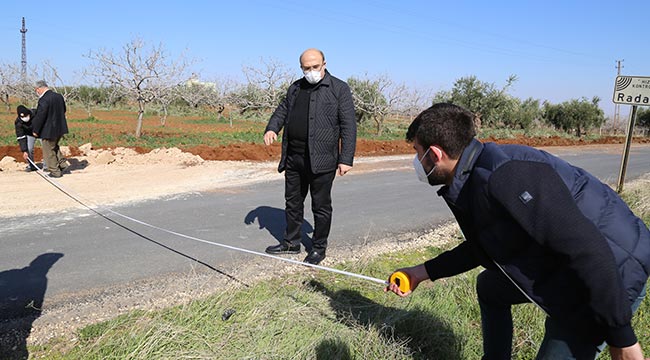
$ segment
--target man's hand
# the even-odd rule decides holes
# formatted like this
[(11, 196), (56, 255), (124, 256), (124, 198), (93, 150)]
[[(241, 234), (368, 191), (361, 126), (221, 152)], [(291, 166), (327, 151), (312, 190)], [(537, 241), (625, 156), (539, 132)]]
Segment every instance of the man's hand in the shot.
[(405, 297), (409, 295), (416, 289), (420, 282), (421, 282), (430, 278), (423, 264), (412, 267), (395, 270), (402, 272), (408, 276), (411, 286), (410, 290), (406, 292), (402, 292), (399, 288), (396, 283), (391, 283), (383, 290), (386, 292), (392, 292), (396, 294), (401, 297)]
[(277, 135), (274, 131), (270, 130), (264, 134), (264, 142), (266, 145), (270, 145), (275, 141), (277, 140)]
[(27, 160), (28, 162), (29, 156), (28, 152), (23, 152), (23, 158), (26, 162)]
[(35, 132), (33, 132), (33, 136), (36, 137), (38, 137), (38, 134)]
[[(609, 350), (612, 360), (645, 360), (640, 345), (637, 341), (637, 343), (631, 346), (623, 348), (617, 348), (609, 346)], [(646, 358), (646, 360), (650, 360), (650, 358)]]
[(338, 164), (338, 172), (340, 176), (342, 176), (346, 174), (346, 173), (352, 169), (352, 166), (347, 165), (343, 164)]

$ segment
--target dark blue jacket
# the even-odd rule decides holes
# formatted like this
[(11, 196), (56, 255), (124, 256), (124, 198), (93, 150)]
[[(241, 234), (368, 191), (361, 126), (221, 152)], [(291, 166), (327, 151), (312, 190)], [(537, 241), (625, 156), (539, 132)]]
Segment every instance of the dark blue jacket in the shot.
[[(349, 86), (343, 81), (332, 76), (326, 71), (324, 77), (315, 87), (312, 91), (309, 105), (308, 148), (313, 174), (335, 171), (339, 163), (352, 166), (356, 145), (356, 121), (353, 100)], [(286, 126), (300, 87), (300, 81), (306, 81), (302, 78), (293, 83), (289, 88), (285, 98), (276, 109), (270, 119), (265, 131), (272, 130), (277, 134)], [(289, 136), (282, 135), (282, 154), (278, 169), (281, 173), (285, 169)]]
[(650, 231), (611, 188), (585, 171), (543, 151), (524, 146), (483, 144), (474, 139), (465, 149), (458, 162), (453, 183), (440, 189), (438, 193), (444, 198), (458, 221), (467, 241), (424, 264), (432, 280), (458, 274), (481, 265), (504, 273), (550, 316), (557, 319), (596, 342), (606, 340), (610, 346), (622, 347), (634, 344), (636, 339), (631, 323), (631, 306), (647, 281), (650, 270)]

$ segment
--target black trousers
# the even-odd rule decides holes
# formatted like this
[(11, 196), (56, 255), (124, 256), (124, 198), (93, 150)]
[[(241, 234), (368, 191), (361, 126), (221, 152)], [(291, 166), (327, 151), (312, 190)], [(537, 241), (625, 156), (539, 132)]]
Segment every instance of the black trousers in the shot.
[(327, 246), (327, 240), (330, 232), (332, 213), (331, 188), (336, 174), (336, 169), (330, 172), (316, 174), (312, 173), (308, 154), (293, 153), (289, 152), (287, 156), (285, 172), (285, 211), (287, 225), (284, 236), (284, 240), (293, 246), (300, 245), (302, 236), (301, 230), (304, 219), (304, 202), (308, 192), (311, 193), (311, 206), (314, 217), (314, 232), (312, 238), (312, 251), (324, 252)]

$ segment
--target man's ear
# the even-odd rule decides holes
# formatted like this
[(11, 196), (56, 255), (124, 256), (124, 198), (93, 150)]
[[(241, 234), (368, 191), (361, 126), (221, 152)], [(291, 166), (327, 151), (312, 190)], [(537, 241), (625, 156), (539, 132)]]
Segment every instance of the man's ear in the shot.
[(437, 158), (438, 161), (441, 160), (443, 156), (443, 151), (438, 147), (433, 145), (429, 147), (432, 153), (434, 153)]

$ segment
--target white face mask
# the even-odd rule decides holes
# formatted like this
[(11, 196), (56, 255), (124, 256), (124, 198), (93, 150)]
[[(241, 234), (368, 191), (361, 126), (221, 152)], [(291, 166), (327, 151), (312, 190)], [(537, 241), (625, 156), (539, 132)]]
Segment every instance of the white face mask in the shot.
[(310, 71), (304, 72), (304, 76), (307, 81), (311, 84), (315, 84), (322, 80), (321, 71), (312, 70)]
[(20, 117), (20, 118), (23, 122), (27, 122), (30, 121), (30, 116), (25, 116), (27, 117)]
[[(429, 183), (428, 178), (429, 175), (434, 171), (435, 167), (435, 166), (427, 173), (424, 168), (422, 164), (420, 159), (416, 153), (415, 156), (413, 160), (413, 165), (418, 178), (421, 181), (428, 184)], [(430, 148), (429, 147), (422, 157), (423, 160), (430, 150)]]

